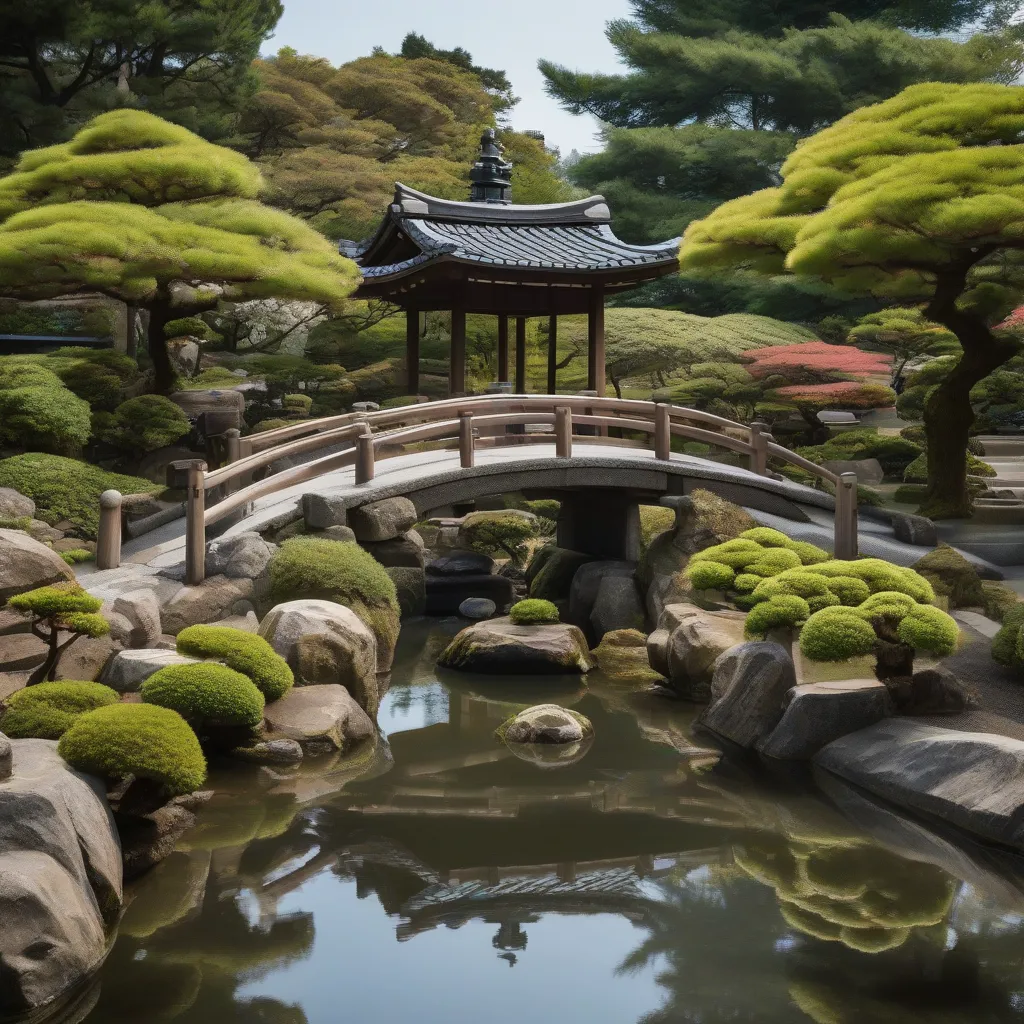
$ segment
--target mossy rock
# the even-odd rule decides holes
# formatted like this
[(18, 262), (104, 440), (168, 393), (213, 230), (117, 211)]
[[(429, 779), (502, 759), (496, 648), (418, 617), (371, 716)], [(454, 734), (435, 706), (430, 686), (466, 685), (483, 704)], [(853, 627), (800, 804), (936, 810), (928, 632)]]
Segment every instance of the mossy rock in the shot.
[[(548, 545), (538, 551), (527, 574), (530, 597), (554, 602), (569, 597), (574, 576), (581, 566), (600, 559), (582, 552)], [(534, 569), (534, 565), (539, 559), (539, 568)]]
[(462, 630), (443, 651), (438, 660), (439, 667), (490, 675), (520, 675), (524, 676), (584, 674), (596, 666), (589, 652), (585, 636), (579, 628), (565, 623), (534, 625), (515, 625), (506, 617), (477, 623)]
[(981, 579), (976, 569), (963, 555), (947, 544), (941, 544), (915, 563), (913, 569), (928, 580), (939, 594), (948, 598), (950, 608), (984, 607), (986, 602), (985, 593)]
[(638, 688), (665, 683), (665, 678), (651, 667), (644, 634), (637, 630), (617, 630), (604, 635), (599, 645), (592, 652), (602, 674), (614, 682)]

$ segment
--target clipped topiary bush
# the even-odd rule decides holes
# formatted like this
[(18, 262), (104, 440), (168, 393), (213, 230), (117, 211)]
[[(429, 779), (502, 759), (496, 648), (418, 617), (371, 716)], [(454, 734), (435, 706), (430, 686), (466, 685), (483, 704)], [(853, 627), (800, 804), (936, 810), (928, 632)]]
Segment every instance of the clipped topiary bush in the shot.
[(285, 659), (276, 653), (270, 644), (260, 636), (229, 627), (206, 625), (195, 625), (182, 630), (176, 639), (178, 653), (199, 658), (214, 658), (222, 661), (231, 669), (248, 677), (268, 702), (276, 701), (291, 689), (294, 683), (294, 676)]
[(556, 623), (560, 621), (560, 616), (557, 608), (552, 602), (541, 599), (526, 599), (515, 604), (510, 608), (509, 617), (513, 623), (519, 625), (545, 624)]
[(464, 547), (481, 553), (510, 559), (515, 566), (523, 565), (527, 552), (525, 542), (538, 534), (537, 521), (513, 510), (503, 511), (477, 511), (466, 517), (459, 531), (460, 544)]
[(981, 607), (985, 605), (985, 595), (980, 577), (974, 566), (962, 555), (949, 545), (940, 543), (938, 547), (928, 553), (914, 565), (914, 570), (927, 579), (938, 594), (948, 598), (950, 608)]
[(225, 666), (209, 662), (168, 666), (155, 672), (141, 686), (143, 702), (177, 711), (201, 736), (217, 730), (253, 730), (263, 719), (264, 697), (248, 677)]
[(1002, 626), (994, 638), (991, 649), (994, 660), (1005, 665), (1024, 666), (1024, 645), (1021, 641), (1022, 628), (1024, 628), (1024, 603), (1019, 603), (1014, 607), (1008, 610), (1004, 616)]
[(28, 386), (0, 391), (0, 446), (22, 448), (29, 444), (34, 449), (57, 454), (75, 453), (88, 441), (91, 431), (91, 412), (87, 403), (58, 384), (58, 386)]
[(202, 787), (206, 777), (206, 763), (199, 741), (191, 728), (177, 712), (151, 704), (130, 704), (118, 703), (79, 715), (59, 741), (58, 752), (73, 768), (111, 780), (121, 780), (131, 776), (152, 781), (164, 787), (169, 796), (192, 792)]
[(191, 422), (181, 408), (164, 396), (156, 395), (143, 395), (126, 401), (117, 407), (111, 420), (102, 433), (102, 438), (122, 450), (139, 454), (151, 452), (174, 443), (192, 431)]
[(56, 740), (63, 735), (80, 714), (120, 702), (120, 696), (116, 691), (95, 682), (65, 680), (58, 682), (44, 683), (17, 691), (6, 699), (0, 721), (0, 731), (12, 738), (32, 738)]
[(745, 634), (752, 638), (762, 638), (771, 630), (782, 627), (793, 627), (807, 620), (810, 614), (810, 608), (808, 602), (799, 596), (788, 594), (776, 596), (755, 606), (748, 614), (745, 623)]
[(351, 608), (367, 625), (375, 635), (378, 645), (378, 668), (384, 662), (390, 665), (400, 628), (400, 612), (395, 584), (382, 566), (358, 544), (311, 537), (297, 537), (285, 541), (270, 560), (271, 595), (276, 603), (306, 598), (328, 600)]
[(308, 417), (312, 407), (313, 402), (312, 397), (302, 394), (288, 394), (283, 397), (282, 402), (282, 408), (291, 418), (300, 419)]

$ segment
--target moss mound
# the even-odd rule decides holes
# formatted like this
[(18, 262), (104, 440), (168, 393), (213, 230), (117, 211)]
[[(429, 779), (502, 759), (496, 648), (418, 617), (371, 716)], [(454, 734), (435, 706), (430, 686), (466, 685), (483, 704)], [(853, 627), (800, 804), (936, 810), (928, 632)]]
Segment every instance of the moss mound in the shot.
[(557, 623), (561, 620), (557, 607), (550, 601), (539, 599), (527, 599), (517, 603), (510, 608), (509, 617), (514, 624), (520, 625)]
[(157, 671), (142, 684), (141, 693), (144, 702), (176, 711), (200, 734), (212, 729), (254, 729), (263, 719), (264, 697), (248, 677), (225, 666), (214, 663), (169, 666)]
[(79, 534), (88, 539), (95, 539), (99, 522), (99, 497), (105, 490), (115, 489), (124, 494), (154, 494), (162, 490), (160, 486), (141, 478), (108, 472), (83, 462), (61, 456), (30, 452), (0, 461), (0, 487), (10, 487), (31, 498), (36, 504), (36, 517), (52, 525), (65, 520), (74, 524)]
[(12, 738), (33, 738), (58, 740), (81, 714), (120, 702), (120, 696), (116, 691), (97, 683), (65, 680), (60, 682), (43, 683), (17, 691), (7, 699), (0, 721), (0, 731)]
[(311, 537), (298, 537), (285, 541), (270, 561), (271, 593), (277, 603), (307, 598), (327, 600), (350, 607), (375, 634), (378, 644), (379, 664), (382, 659), (389, 664), (397, 641), (400, 628), (400, 611), (395, 584), (386, 571), (370, 554), (354, 542), (334, 541)]
[(220, 626), (198, 625), (185, 628), (176, 638), (177, 649), (179, 653), (200, 658), (214, 658), (222, 661), (231, 669), (248, 677), (269, 703), (278, 700), (291, 689), (294, 683), (294, 676), (285, 659), (278, 655), (264, 638), (242, 630)]
[(937, 593), (948, 598), (950, 608), (980, 607), (985, 605), (985, 594), (980, 577), (976, 569), (963, 555), (947, 544), (941, 544), (916, 563), (913, 568), (930, 582)]
[(530, 597), (550, 601), (567, 598), (576, 572), (581, 566), (597, 560), (594, 556), (553, 545), (546, 545), (536, 552), (527, 571)]
[(195, 791), (203, 785), (206, 777), (206, 762), (196, 735), (182, 717), (174, 711), (151, 704), (128, 704), (118, 703), (79, 715), (60, 739), (58, 750), (59, 754), (76, 769), (105, 778), (117, 780), (131, 776), (154, 781), (164, 786), (171, 796)]

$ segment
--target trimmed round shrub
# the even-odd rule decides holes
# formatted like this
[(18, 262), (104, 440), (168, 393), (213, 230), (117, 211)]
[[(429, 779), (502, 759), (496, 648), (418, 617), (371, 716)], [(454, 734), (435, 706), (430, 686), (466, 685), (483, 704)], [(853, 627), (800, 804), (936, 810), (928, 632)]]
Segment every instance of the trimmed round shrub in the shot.
[(57, 374), (39, 362), (20, 359), (16, 357), (0, 358), (0, 390), (9, 390), (27, 387), (41, 387), (62, 388), (62, 382)]
[(836, 576), (827, 578), (827, 585), (830, 592), (834, 594), (842, 605), (857, 607), (870, 597), (870, 588), (863, 580), (853, 577)]
[(841, 661), (851, 657), (869, 654), (874, 650), (877, 639), (874, 629), (856, 610), (839, 606), (823, 609), (811, 615), (803, 627), (800, 637), (800, 648), (802, 653), (813, 661)]
[(0, 391), (0, 445), (23, 448), (29, 439), (32, 449), (59, 454), (75, 452), (88, 441), (91, 433), (91, 412), (88, 404), (58, 384), (57, 386), (29, 386)]
[(252, 427), (252, 433), (257, 433), (266, 432), (288, 426), (294, 425), (294, 421), (281, 418), (271, 418), (261, 421)]
[(513, 623), (519, 625), (542, 624), (556, 623), (560, 621), (560, 617), (557, 607), (552, 602), (541, 599), (527, 599), (517, 603), (510, 608), (509, 617)]
[(142, 684), (141, 693), (144, 702), (175, 711), (200, 733), (208, 729), (256, 728), (263, 719), (264, 697), (248, 677), (223, 665), (205, 662), (197, 664), (168, 666), (155, 672)]
[(17, 691), (7, 699), (5, 709), (0, 719), (0, 731), (12, 738), (33, 738), (57, 740), (65, 733), (79, 715), (120, 701), (120, 695), (112, 689), (97, 683), (65, 680), (58, 682), (42, 683)]
[(797, 595), (780, 595), (758, 604), (748, 613), (745, 623), (745, 635), (749, 637), (761, 637), (774, 628), (794, 626), (808, 619), (812, 612), (807, 601)]
[(287, 394), (282, 400), (282, 407), (284, 411), (295, 418), (304, 418), (309, 415), (312, 407), (312, 396), (301, 394)]
[(740, 573), (735, 576), (734, 581), (732, 585), (734, 590), (741, 595), (746, 595), (750, 594), (763, 582), (763, 578), (749, 573)]
[(768, 548), (788, 548), (792, 543), (789, 537), (780, 531), (766, 527), (756, 527), (740, 533), (739, 539), (748, 539)]
[(103, 431), (103, 439), (126, 451), (141, 453), (147, 453), (172, 444), (190, 432), (191, 422), (182, 409), (169, 399), (159, 395), (143, 395), (129, 400), (116, 407), (110, 425)]
[(898, 620), (909, 613), (916, 605), (913, 599), (907, 595), (900, 592), (890, 591), (883, 591), (872, 595), (859, 605), (857, 609), (860, 614), (867, 619), (893, 619)]
[(200, 788), (206, 780), (206, 762), (196, 735), (181, 715), (169, 709), (150, 704), (132, 704), (118, 703), (79, 715), (60, 739), (58, 753), (73, 767), (86, 773), (117, 781), (130, 776), (154, 781), (164, 786), (171, 796), (192, 792)]
[(803, 541), (791, 541), (787, 547), (798, 554), (803, 565), (810, 565), (822, 563), (831, 560), (832, 556), (829, 552), (822, 548), (809, 542)]
[(962, 555), (949, 545), (941, 544), (916, 563), (913, 569), (930, 582), (936, 592), (948, 597), (950, 608), (960, 608), (984, 606), (985, 596), (980, 576), (976, 568)]
[(941, 656), (952, 654), (956, 650), (959, 640), (959, 628), (955, 620), (945, 612), (935, 606), (915, 605), (900, 622), (897, 633), (900, 640), (916, 649)]
[(1001, 628), (993, 640), (991, 651), (994, 660), (1007, 666), (1016, 663), (1020, 657), (1019, 652), (1021, 648), (1020, 640), (1024, 623), (1024, 602), (1017, 604), (1005, 614)]
[(728, 566), (718, 562), (708, 561), (697, 561), (688, 566), (684, 574), (696, 589), (703, 590), (724, 590), (732, 586), (736, 578), (734, 570)]
[(222, 661), (231, 669), (248, 677), (268, 702), (277, 701), (291, 689), (294, 683), (294, 676), (287, 663), (264, 638), (241, 630), (223, 626), (197, 625), (181, 630), (176, 639), (178, 653), (201, 658), (214, 658)]
[(746, 567), (749, 573), (767, 578), (798, 567), (802, 565), (801, 559), (797, 553), (786, 548), (769, 548), (764, 550), (758, 559)]
[(693, 555), (690, 564), (700, 561), (714, 561), (728, 566), (736, 570), (743, 569), (757, 561), (766, 553), (766, 549), (752, 540), (734, 539), (705, 549)]

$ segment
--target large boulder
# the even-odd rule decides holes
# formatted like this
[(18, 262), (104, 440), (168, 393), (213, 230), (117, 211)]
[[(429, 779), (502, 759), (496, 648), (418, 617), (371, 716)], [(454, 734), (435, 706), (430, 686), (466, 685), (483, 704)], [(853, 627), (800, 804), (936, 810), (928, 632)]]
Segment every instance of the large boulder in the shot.
[(161, 613), (163, 633), (175, 636), (190, 625), (213, 623), (231, 615), (236, 604), (250, 599), (256, 590), (252, 579), (230, 579), (225, 576), (210, 576), (196, 586), (185, 586), (178, 590), (162, 608)]
[(892, 706), (887, 686), (873, 679), (800, 684), (788, 694), (788, 705), (774, 730), (762, 742), (759, 749), (765, 756), (783, 760), (808, 760), (824, 747), (843, 736), (870, 726), (892, 714)]
[(0, 518), (9, 519), (34, 518), (36, 509), (34, 501), (30, 498), (11, 488), (0, 487)]
[(0, 606), (16, 594), (58, 582), (74, 579), (74, 574), (70, 567), (56, 552), (24, 533), (16, 530), (0, 529)]
[(547, 545), (536, 552), (528, 567), (526, 574), (530, 597), (554, 601), (569, 598), (574, 578), (581, 567), (587, 563), (599, 561), (595, 556), (570, 549)]
[(265, 710), (265, 717), (268, 739), (285, 738), (297, 741), (307, 753), (313, 754), (347, 750), (352, 745), (375, 735), (375, 725), (345, 687), (337, 684), (295, 687), (279, 700), (268, 705)]
[(153, 648), (161, 641), (162, 629), (160, 606), (155, 593), (149, 589), (141, 589), (116, 597), (112, 607), (112, 612), (125, 618), (129, 624), (130, 628), (126, 646), (136, 649)]
[(116, 921), (122, 906), (121, 850), (102, 784), (70, 769), (58, 755), (55, 741), (17, 740), (10, 743), (13, 754), (10, 777), (0, 783), (0, 919), (5, 924), (0, 935), (0, 1008), (5, 1016), (40, 1010), (84, 982), (103, 961), (107, 951), (106, 928)]
[[(666, 609), (658, 628), (669, 630), (666, 658), (668, 685), (685, 699), (703, 703), (711, 699), (711, 684), (717, 659), (728, 650), (744, 641), (744, 614), (739, 612), (717, 612), (705, 610), (692, 605), (673, 605)], [(659, 670), (652, 658), (652, 666)]]
[(528, 708), (510, 719), (499, 728), (498, 735), (507, 743), (534, 744), (561, 744), (578, 743), (588, 736), (593, 736), (593, 726), (585, 716), (554, 704), (546, 704)]
[(198, 663), (198, 659), (179, 654), (175, 651), (163, 649), (122, 650), (108, 662), (101, 676), (101, 682), (120, 693), (134, 693), (139, 691), (143, 682), (157, 671), (165, 667)]
[(943, 820), (983, 839), (1024, 850), (1024, 741), (989, 733), (971, 733), (933, 727), (894, 717), (843, 737), (823, 748), (814, 758), (814, 764), (902, 808)]
[(206, 555), (206, 572), (208, 576), (223, 575), (231, 579), (255, 579), (265, 572), (276, 547), (266, 541), (256, 532), (246, 532), (227, 538), (216, 539), (208, 545)]
[(423, 570), (425, 562), (425, 545), (420, 535), (416, 530), (411, 530), (391, 540), (376, 542), (368, 542), (362, 545), (381, 565), (391, 568), (415, 568)]
[(124, 647), (111, 634), (97, 638), (80, 637), (72, 643), (61, 656), (56, 672), (56, 679), (63, 680), (95, 681), (100, 678), (108, 664)]
[(858, 483), (866, 485), (876, 485), (883, 482), (885, 473), (878, 459), (874, 458), (855, 460), (828, 460), (822, 463), (823, 467), (838, 475), (852, 473), (856, 475)]
[(386, 541), (396, 538), (410, 530), (417, 520), (416, 507), (410, 499), (403, 497), (394, 497), (371, 503), (355, 509), (350, 509), (348, 513), (348, 525), (361, 543)]
[(645, 613), (636, 584), (632, 577), (618, 576), (607, 576), (600, 580), (596, 597), (589, 616), (589, 624), (594, 636), (599, 639), (608, 633), (620, 630), (642, 630), (645, 623)]
[(637, 566), (635, 562), (620, 560), (588, 562), (579, 567), (572, 579), (569, 596), (569, 621), (584, 628), (588, 626), (602, 581), (607, 578), (624, 578), (633, 579)]
[(462, 630), (442, 653), (437, 663), (442, 667), (491, 675), (529, 675), (586, 673), (596, 666), (589, 652), (585, 636), (578, 627), (563, 623), (536, 625), (514, 625), (507, 616), (475, 624)]
[(304, 520), (307, 527), (312, 530), (325, 530), (336, 526), (347, 527), (347, 513), (344, 499), (334, 494), (306, 493), (302, 496), (300, 504)]
[(752, 749), (775, 728), (782, 716), (787, 693), (796, 685), (795, 670), (790, 652), (781, 645), (770, 641), (750, 641), (731, 647), (715, 661), (710, 691), (713, 702), (700, 721), (704, 727), (742, 747)]
[(497, 574), (475, 575), (432, 575), (425, 576), (426, 600), (426, 615), (454, 615), (467, 598), (484, 598), (493, 601), (499, 610), (503, 612), (509, 608), (515, 597), (514, 586), (511, 580)]
[(375, 715), (379, 704), (377, 677), (377, 644), (373, 633), (351, 608), (328, 601), (311, 599), (294, 601), (275, 606), (262, 621), (259, 633), (289, 663), (299, 687), (341, 683), (364, 710)]

